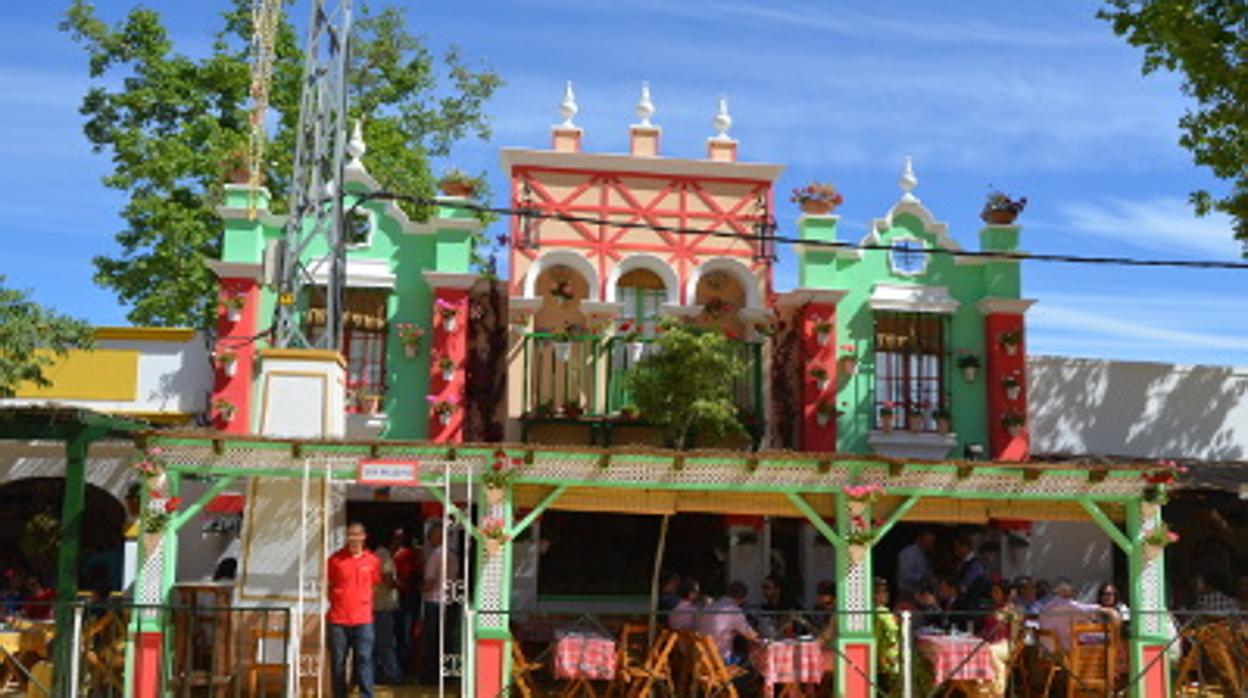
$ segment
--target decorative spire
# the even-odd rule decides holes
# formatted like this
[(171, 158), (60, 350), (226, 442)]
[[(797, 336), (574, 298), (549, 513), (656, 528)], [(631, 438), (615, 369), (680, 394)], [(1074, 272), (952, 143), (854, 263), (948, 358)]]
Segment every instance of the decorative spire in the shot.
[(572, 129), (576, 128), (572, 120), (578, 112), (578, 105), (576, 104), (572, 81), (567, 81), (563, 99), (559, 106), (560, 114), (564, 120), (559, 128)]
[(732, 124), (732, 119), (729, 113), (727, 96), (721, 95), (718, 101), (718, 112), (711, 122), (718, 133), (715, 137), (716, 140), (731, 140), (727, 133)]
[(903, 193), (901, 199), (903, 201), (913, 203), (918, 203), (919, 199), (911, 192), (917, 187), (918, 181), (913, 169), (911, 156), (907, 155), (904, 162), (904, 170), (898, 181), (898, 185)]
[(655, 112), (655, 107), (651, 99), (648, 82), (643, 82), (642, 85), (640, 98), (636, 108), (636, 113), (640, 121), (636, 126), (647, 127), (654, 127), (650, 120)]
[(351, 136), (345, 148), (347, 155), (351, 158), (346, 167), (358, 169), (363, 169), (363, 164), (361, 160), (367, 149), (363, 138), (362, 129), (362, 119), (355, 119)]

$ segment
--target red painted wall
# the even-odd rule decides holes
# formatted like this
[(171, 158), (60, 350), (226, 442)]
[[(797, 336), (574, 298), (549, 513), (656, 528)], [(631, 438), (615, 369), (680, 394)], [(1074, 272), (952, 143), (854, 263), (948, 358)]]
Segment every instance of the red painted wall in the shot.
[(504, 671), (505, 643), (498, 639), (482, 639), (477, 641), (476, 650), (476, 697), (481, 698), (492, 698), (503, 695), (504, 683), (503, 679)]
[(844, 647), (845, 658), (842, 665), (846, 670), (844, 674), (844, 698), (871, 698), (874, 694), (870, 679), (874, 674), (871, 670), (862, 671), (863, 667), (873, 667), (871, 659), (871, 647), (866, 644), (849, 644)]
[[(1019, 314), (995, 313), (985, 317), (986, 370), (985, 375), (988, 407), (987, 426), (989, 437), (989, 458), (999, 461), (1026, 461), (1029, 457), (1029, 444), (1028, 425), (1024, 426), (1020, 434), (1013, 437), (1002, 423), (1002, 419), (1008, 412), (1017, 412), (1027, 417), (1027, 406), (1025, 368), (1026, 344), (1023, 315)], [(1023, 336), (1012, 355), (1002, 343), (1001, 335), (1011, 331), (1017, 331)], [(1017, 378), (1019, 387), (1014, 398), (1010, 399), (1003, 381), (1009, 375)]]
[[(837, 352), (837, 335), (835, 329), (836, 305), (823, 303), (811, 303), (804, 306), (799, 320), (801, 334), (803, 365), (801, 407), (802, 411), (801, 432), (801, 450), (806, 451), (821, 451), (832, 452), (837, 450), (837, 418), (833, 415), (823, 427), (818, 424), (817, 407), (820, 401), (826, 401), (835, 406), (838, 379)], [(817, 382), (810, 374), (815, 367), (824, 368), (829, 375), (823, 391), (819, 389)], [(821, 345), (815, 326), (821, 321), (832, 322), (832, 330)]]
[[(454, 401), (455, 407), (447, 423), (443, 424), (442, 420), (432, 409), (433, 401), (429, 401), (429, 440), (440, 443), (457, 443), (463, 441), (465, 364), (467, 353), (467, 332), (469, 308), (468, 292), (462, 289), (437, 288), (435, 292), (433, 315), (434, 337), (430, 365), (430, 396), (442, 400)], [(438, 360), (444, 356), (450, 357), (456, 365), (450, 381), (444, 379)], [(453, 322), (443, 316), (438, 301), (456, 306), (456, 310)]]
[(1142, 658), (1144, 670), (1142, 698), (1163, 698), (1169, 695), (1167, 691), (1167, 675), (1168, 659), (1165, 645), (1149, 645), (1142, 648)]
[(233, 376), (228, 376), (223, 366), (216, 365), (212, 400), (226, 399), (236, 407), (233, 418), (227, 421), (214, 410), (215, 427), (225, 432), (241, 434), (250, 432), (252, 380), (256, 359), (256, 346), (253, 337), (256, 332), (260, 294), (257, 282), (249, 278), (222, 278), (220, 284), (220, 295), (222, 299), (231, 296), (243, 296), (246, 302), (237, 321), (230, 321), (227, 310), (218, 303), (217, 342), (214, 353), (229, 351), (237, 355)]
[(157, 698), (160, 694), (162, 669), (161, 664), (163, 649), (163, 634), (158, 632), (139, 632), (137, 636), (137, 644), (134, 661), (134, 681), (133, 692), (134, 698)]

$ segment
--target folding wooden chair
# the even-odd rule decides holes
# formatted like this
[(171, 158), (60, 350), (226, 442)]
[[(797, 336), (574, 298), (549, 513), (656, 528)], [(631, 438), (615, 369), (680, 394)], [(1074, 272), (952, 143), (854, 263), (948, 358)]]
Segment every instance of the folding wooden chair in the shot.
[(642, 666), (647, 654), (647, 646), (649, 629), (647, 625), (627, 623), (622, 626), (616, 649), (617, 658), (615, 676), (606, 689), (604, 698), (611, 698), (627, 695), (629, 680), (629, 671), (634, 668)]
[(1067, 698), (1083, 695), (1109, 696), (1113, 691), (1116, 674), (1117, 640), (1117, 624), (1093, 623), (1074, 623), (1072, 627), (1070, 648), (1067, 661)]
[(726, 665), (713, 639), (706, 634), (697, 634), (695, 646), (697, 658), (697, 667), (695, 671), (695, 682), (707, 696), (726, 696), (730, 698), (740, 698), (733, 681), (746, 673), (744, 668)]
[(666, 688), (666, 695), (674, 697), (675, 691), (669, 659), (678, 639), (677, 633), (664, 630), (659, 635), (642, 665), (628, 667), (624, 673), (628, 688), (627, 695), (631, 698), (639, 698), (648, 697), (657, 684)]
[(1062, 671), (1065, 658), (1060, 639), (1053, 630), (1039, 629), (1035, 633), (1036, 641), (1034, 645), (1023, 650), (1023, 665), (1022, 674), (1026, 679), (1024, 694), (1027, 698), (1037, 697), (1045, 698), (1049, 696), (1057, 677)]
[(518, 641), (513, 640), (511, 644), (511, 652), (512, 662), (511, 673), (512, 683), (519, 692), (521, 698), (533, 698), (536, 694), (536, 688), (532, 676), (536, 672), (542, 668), (542, 664), (528, 661), (524, 655)]

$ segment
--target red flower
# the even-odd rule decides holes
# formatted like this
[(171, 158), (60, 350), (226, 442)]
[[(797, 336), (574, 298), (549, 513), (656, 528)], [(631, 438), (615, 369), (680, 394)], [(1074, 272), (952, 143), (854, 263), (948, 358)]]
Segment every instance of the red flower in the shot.
[(180, 497), (172, 497), (167, 500), (165, 504), (165, 509), (167, 513), (171, 513), (176, 511), (180, 505), (182, 500)]
[(503, 467), (503, 460), (496, 460), (493, 464), (493, 471), (501, 471)]

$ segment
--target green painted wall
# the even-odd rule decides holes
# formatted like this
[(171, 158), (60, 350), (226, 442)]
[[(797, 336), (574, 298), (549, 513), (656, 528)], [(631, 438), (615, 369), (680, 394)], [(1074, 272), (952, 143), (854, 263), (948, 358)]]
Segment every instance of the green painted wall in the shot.
[[(843, 290), (847, 293), (837, 306), (837, 346), (852, 346), (859, 360), (857, 373), (838, 387), (837, 404), (843, 412), (838, 421), (838, 451), (845, 453), (870, 453), (867, 438), (873, 423), (876, 376), (873, 343), (875, 315), (868, 302), (876, 283), (945, 287), (960, 306), (949, 318), (944, 387), (952, 414), (952, 430), (957, 434), (958, 445), (951, 455), (959, 455), (965, 443), (987, 444), (985, 373), (981, 368), (975, 382), (967, 383), (956, 366), (959, 353), (972, 353), (985, 362), (983, 317), (975, 304), (986, 297), (1019, 298), (1018, 262), (981, 262), (976, 259), (955, 260), (951, 255), (929, 254), (925, 271), (915, 277), (894, 273), (889, 262), (889, 250), (861, 250), (859, 258), (846, 251), (806, 247), (799, 260), (800, 284), (802, 288)], [(928, 248), (938, 247), (935, 222), (926, 227), (918, 214), (907, 211), (896, 213), (890, 226), (879, 233), (878, 244), (891, 245), (899, 239), (915, 238)], [(836, 241), (836, 216), (805, 216), (799, 222), (802, 240)], [(981, 235), (981, 249), (1012, 250), (1017, 248), (1018, 228), (991, 227), (985, 229)]]

